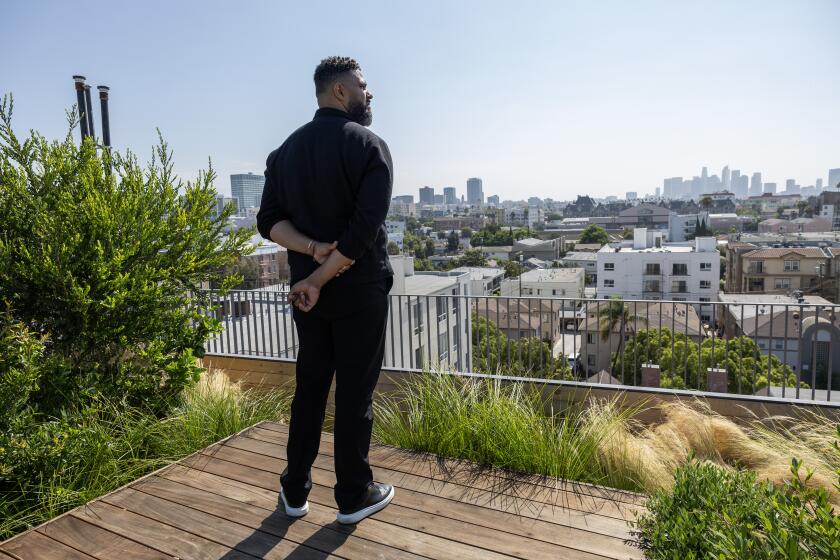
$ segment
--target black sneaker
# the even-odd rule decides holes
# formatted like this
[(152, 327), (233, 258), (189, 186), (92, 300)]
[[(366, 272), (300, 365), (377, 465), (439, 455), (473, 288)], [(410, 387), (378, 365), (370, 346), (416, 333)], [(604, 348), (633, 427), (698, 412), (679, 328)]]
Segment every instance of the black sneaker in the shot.
[(371, 483), (367, 490), (366, 498), (355, 508), (351, 510), (340, 510), (337, 515), (337, 522), (343, 524), (354, 524), (386, 507), (394, 497), (395, 491), (393, 485), (378, 483)]
[(281, 486), (281, 491), (280, 493), (283, 505), (284, 505), (286, 515), (290, 517), (297, 518), (303, 517), (308, 513), (309, 509), (309, 505), (308, 500), (305, 500), (302, 505), (296, 507), (292, 505), (288, 502), (284, 493)]

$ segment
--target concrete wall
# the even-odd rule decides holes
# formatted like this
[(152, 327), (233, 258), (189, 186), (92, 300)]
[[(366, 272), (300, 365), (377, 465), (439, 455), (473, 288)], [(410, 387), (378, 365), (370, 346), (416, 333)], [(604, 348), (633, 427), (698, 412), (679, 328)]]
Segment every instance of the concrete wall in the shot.
[[(631, 407), (644, 404), (648, 406), (682, 399), (688, 401), (695, 400), (689, 393), (679, 394), (671, 390), (634, 387), (600, 386), (574, 382), (536, 380), (531, 382), (542, 390), (555, 410), (561, 410), (570, 405), (597, 400), (610, 399), (619, 394), (622, 406)], [(202, 361), (205, 367), (224, 370), (231, 381), (242, 381), (244, 387), (259, 387), (269, 389), (281, 386), (294, 387), (295, 363), (274, 359), (207, 355)], [(762, 418), (775, 415), (795, 416), (797, 407), (810, 409), (840, 419), (840, 404), (835, 403), (809, 404), (793, 403), (788, 399), (727, 395), (711, 396), (700, 394), (711, 409), (720, 414), (735, 420), (753, 418), (752, 414)], [(402, 381), (415, 373), (384, 368), (376, 388), (376, 395), (387, 394), (397, 389)], [(662, 419), (656, 410), (649, 410), (638, 415), (637, 419), (644, 422), (656, 422)], [(522, 382), (516, 378), (475, 374), (455, 374), (465, 377), (494, 378), (507, 382)], [(328, 405), (330, 409), (334, 406), (334, 384), (329, 394)]]

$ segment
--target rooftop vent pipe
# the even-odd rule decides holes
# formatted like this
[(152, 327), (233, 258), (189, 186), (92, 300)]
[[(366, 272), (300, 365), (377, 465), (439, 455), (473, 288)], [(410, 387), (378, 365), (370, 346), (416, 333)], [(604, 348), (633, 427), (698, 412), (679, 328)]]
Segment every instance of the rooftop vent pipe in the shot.
[(75, 83), (75, 87), (77, 95), (77, 100), (80, 122), (81, 137), (82, 141), (89, 135), (87, 116), (88, 110), (86, 106), (85, 95), (85, 77), (80, 75), (74, 75), (73, 78)]

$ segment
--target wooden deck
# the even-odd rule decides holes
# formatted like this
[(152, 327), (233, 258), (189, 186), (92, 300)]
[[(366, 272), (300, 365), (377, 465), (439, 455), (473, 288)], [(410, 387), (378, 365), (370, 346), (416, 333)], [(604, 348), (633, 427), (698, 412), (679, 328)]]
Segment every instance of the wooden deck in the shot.
[(0, 544), (0, 560), (165, 559), (343, 558), (348, 559), (398, 558), (467, 559), (597, 559), (642, 558), (641, 551), (626, 542), (631, 538), (626, 520), (642, 509), (639, 495), (586, 485), (568, 485), (552, 479), (523, 480), (389, 447), (373, 446), (369, 455), (376, 479), (396, 485), (396, 496), (389, 507), (351, 528), (336, 524), (332, 487), (334, 483), (332, 435), (324, 432), (319, 456), (312, 471), (311, 512), (302, 519), (289, 520), (279, 505), (279, 474), (285, 466), (286, 425), (263, 422), (185, 459)]

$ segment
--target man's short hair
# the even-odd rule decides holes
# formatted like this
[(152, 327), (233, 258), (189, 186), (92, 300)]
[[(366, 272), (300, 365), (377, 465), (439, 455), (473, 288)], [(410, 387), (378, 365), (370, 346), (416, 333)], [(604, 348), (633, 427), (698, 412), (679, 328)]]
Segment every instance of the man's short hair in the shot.
[(316, 96), (324, 93), (331, 84), (342, 74), (355, 70), (360, 70), (360, 66), (354, 59), (347, 57), (332, 56), (322, 60), (316, 68), (314, 74), (314, 79), (316, 91)]

